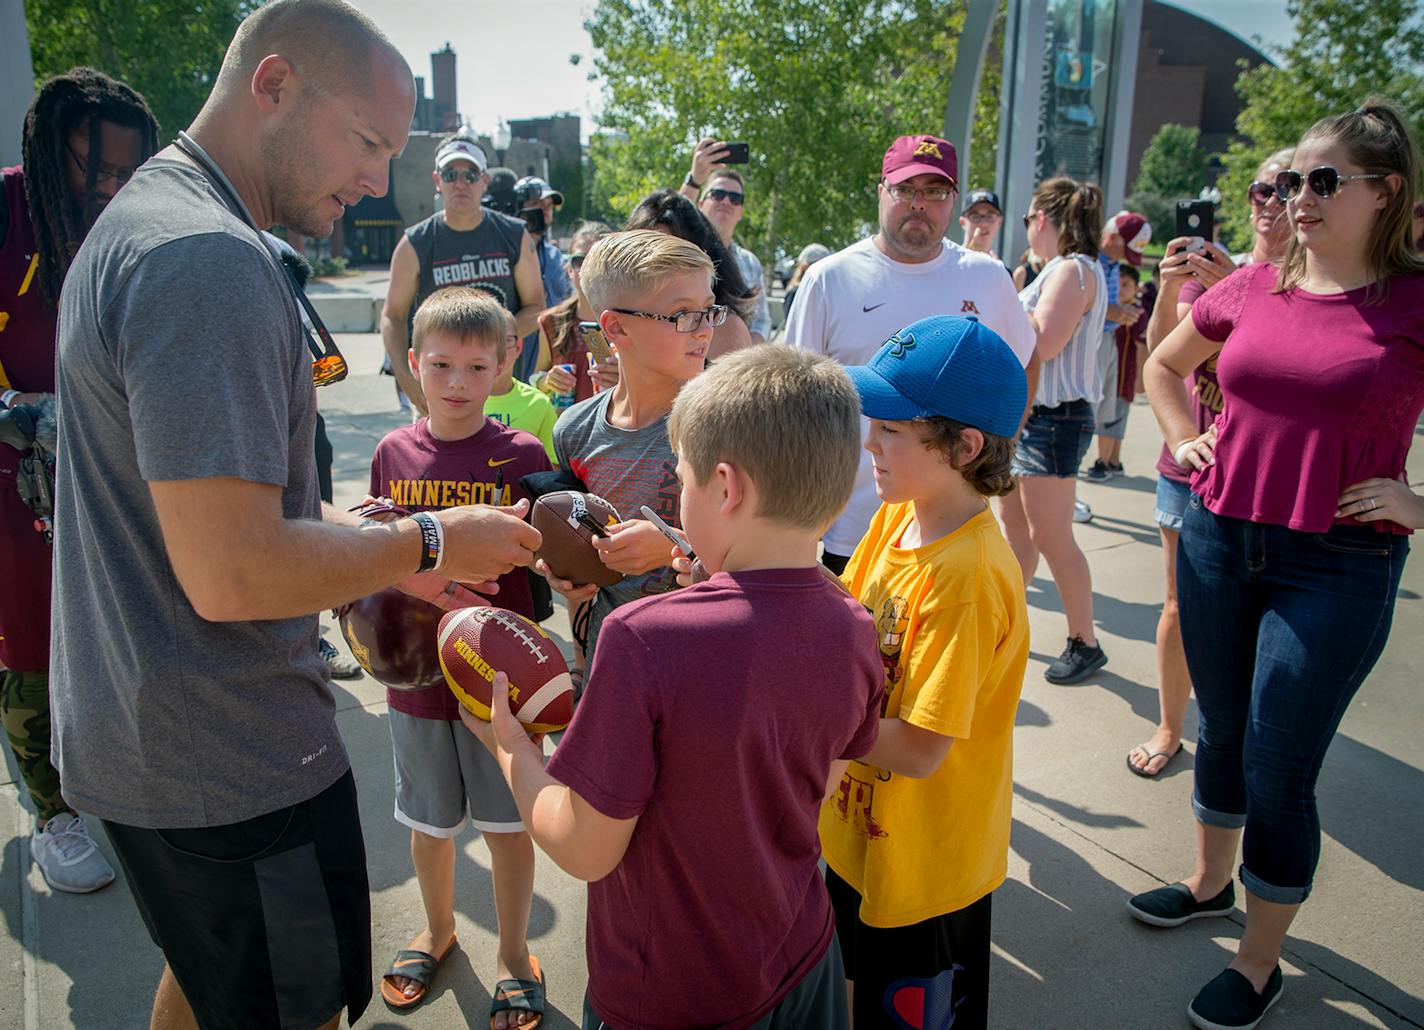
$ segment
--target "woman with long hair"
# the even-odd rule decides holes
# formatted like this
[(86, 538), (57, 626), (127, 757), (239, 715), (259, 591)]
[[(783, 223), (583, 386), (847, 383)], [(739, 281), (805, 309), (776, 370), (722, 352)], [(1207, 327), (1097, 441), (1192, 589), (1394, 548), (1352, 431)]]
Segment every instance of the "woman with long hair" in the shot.
[[(1252, 215), (1253, 249), (1233, 258), (1209, 240), (1197, 251), (1188, 236), (1171, 240), (1158, 270), (1162, 290), (1153, 308), (1146, 335), (1149, 354), (1187, 317), (1195, 300), (1241, 265), (1265, 262), (1280, 265), (1292, 230), (1274, 186), (1276, 174), (1290, 166), (1294, 150), (1286, 149), (1271, 155), (1261, 164), (1247, 192)], [(1126, 759), (1129, 770), (1142, 777), (1155, 778), (1181, 750), (1185, 714), (1192, 687), (1181, 640), (1176, 582), (1177, 541), (1190, 493), (1190, 475), (1177, 464), (1165, 444), (1159, 460), (1154, 515), (1159, 527), (1165, 566), (1165, 598), (1156, 629), (1156, 658), (1159, 688), (1159, 724), (1152, 738), (1130, 749)], [(1216, 376), (1216, 359), (1212, 357), (1195, 370), (1191, 377), (1191, 400), (1198, 431), (1205, 431), (1222, 407)]]
[(539, 319), (539, 354), (531, 383), (552, 397), (572, 395), (572, 403), (587, 399), (600, 389), (617, 383), (617, 364), (610, 361), (605, 367), (596, 368), (590, 363), (588, 350), (577, 328), (579, 322), (596, 321), (599, 314), (590, 308), (579, 284), (582, 261), (595, 242), (614, 230), (600, 220), (582, 223), (571, 238), (568, 267), (574, 290), (572, 295), (543, 313)]
[[(1384, 649), (1411, 531), (1424, 526), (1424, 500), (1403, 482), (1405, 461), (1424, 402), (1424, 258), (1414, 248), (1409, 226), (1420, 171), (1417, 150), (1397, 105), (1374, 98), (1359, 109), (1320, 120), (1308, 130), (1274, 183), (1294, 233), (1279, 269), (1267, 261), (1243, 267), (1203, 295), (1146, 363), (1147, 392), (1176, 463), (1192, 472), (1192, 494), (1182, 525), (1176, 566), (1183, 643), (1200, 713), (1192, 806), (1196, 820), (1196, 869), (1184, 881), (1135, 896), (1128, 908), (1141, 921), (1162, 927), (1234, 911), (1233, 867), (1241, 844), (1240, 878), (1247, 894), (1245, 931), (1230, 966), (1198, 992), (1187, 1012), (1198, 1028), (1254, 1027), (1281, 994), (1280, 950), (1291, 922), (1310, 892), (1321, 845), (1315, 787), (1325, 755), (1347, 707)], [(1204, 433), (1198, 430), (1183, 379), (1215, 355), (1223, 409)]]
[(1102, 196), (1098, 187), (1057, 176), (1042, 183), (1034, 192), (1025, 222), (1030, 248), (1044, 263), (1042, 270), (1019, 295), (1038, 335), (1034, 358), (1041, 364), (1030, 410), (1017, 442), (1012, 469), (1020, 488), (1001, 499), (999, 509), (1007, 538), (1020, 563), (1026, 584), (1031, 581), (1042, 553), (1060, 593), (1068, 624), (1068, 646), (1044, 674), (1051, 683), (1078, 683), (1107, 662), (1094, 631), (1091, 578), (1087, 560), (1074, 540), (1072, 526), (1076, 475), (1094, 432), (1094, 409), (1104, 390), (1097, 356), (1107, 304), (1107, 287), (1097, 255), (1103, 224)]
[(713, 290), (716, 303), (729, 309), (727, 320), (716, 329), (707, 357), (708, 362), (752, 343), (748, 323), (761, 287), (746, 284), (736, 260), (706, 218), (688, 198), (670, 189), (659, 189), (650, 194), (637, 205), (629, 216), (625, 229), (650, 229), (671, 234), (694, 244), (706, 253), (715, 266)]

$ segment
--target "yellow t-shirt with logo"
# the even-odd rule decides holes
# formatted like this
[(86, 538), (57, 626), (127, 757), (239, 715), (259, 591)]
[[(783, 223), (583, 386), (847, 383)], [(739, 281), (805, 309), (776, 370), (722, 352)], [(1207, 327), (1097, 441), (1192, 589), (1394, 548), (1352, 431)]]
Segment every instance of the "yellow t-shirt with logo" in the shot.
[(965, 908), (999, 886), (1006, 877), (1012, 800), (1012, 732), (1028, 657), (1029, 631), (1021, 570), (988, 508), (949, 535), (914, 550), (897, 546), (914, 515), (912, 504), (882, 505), (847, 566), (842, 580), (874, 617), (887, 684), (882, 714), (955, 739), (944, 761), (932, 776), (918, 780), (853, 761), (837, 792), (823, 806), (819, 826), (826, 863), (862, 895), (861, 920), (874, 927), (904, 926)]

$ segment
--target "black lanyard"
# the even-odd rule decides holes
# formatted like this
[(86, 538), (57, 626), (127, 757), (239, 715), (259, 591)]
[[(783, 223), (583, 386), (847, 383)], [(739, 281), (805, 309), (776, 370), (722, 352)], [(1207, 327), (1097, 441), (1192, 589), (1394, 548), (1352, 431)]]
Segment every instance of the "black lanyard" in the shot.
[[(301, 328), (314, 360), (314, 385), (321, 386), (340, 381), (346, 377), (348, 370), (346, 363), (331, 335), (290, 269), (275, 255), (271, 255), (279, 266), (299, 306), (305, 313), (310, 324), (310, 331), (305, 323)], [(183, 131), (179, 132), (173, 144), (195, 163), (242, 221), (260, 235), (261, 231), (256, 225), (227, 177), (201, 146)], [(320, 340), (320, 345), (312, 335), (313, 330)], [(264, 249), (271, 253), (264, 242)]]

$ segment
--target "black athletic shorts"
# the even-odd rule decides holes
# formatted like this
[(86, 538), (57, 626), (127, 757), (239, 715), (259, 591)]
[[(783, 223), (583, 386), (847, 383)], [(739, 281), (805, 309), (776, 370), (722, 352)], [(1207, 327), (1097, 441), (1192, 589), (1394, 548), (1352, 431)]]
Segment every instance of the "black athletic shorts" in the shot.
[(855, 1030), (924, 1028), (928, 1030), (984, 1030), (987, 1026), (990, 962), (991, 893), (963, 909), (906, 926), (887, 928), (870, 927), (859, 920), (861, 895), (829, 868), (825, 878), (835, 914), (846, 978), (854, 984), (852, 1013)]
[(316, 1029), (345, 1008), (349, 1024), (356, 1022), (371, 998), (370, 896), (353, 774), (349, 771), (333, 785), (307, 801), (238, 823), (199, 829), (156, 830), (103, 822), (150, 936), (163, 953), (202, 1030)]

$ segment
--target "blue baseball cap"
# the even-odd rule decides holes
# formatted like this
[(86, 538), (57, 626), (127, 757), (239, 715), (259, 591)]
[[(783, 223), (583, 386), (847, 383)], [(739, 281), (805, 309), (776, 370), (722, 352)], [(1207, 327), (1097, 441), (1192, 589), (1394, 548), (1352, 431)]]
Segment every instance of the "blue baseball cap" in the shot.
[(972, 317), (934, 316), (920, 320), (892, 335), (867, 365), (845, 368), (860, 394), (862, 411), (867, 417), (889, 421), (907, 421), (935, 416), (948, 418), (997, 436), (1010, 437), (1017, 433), (1027, 400), (1026, 374), (1013, 351), (998, 335)]

